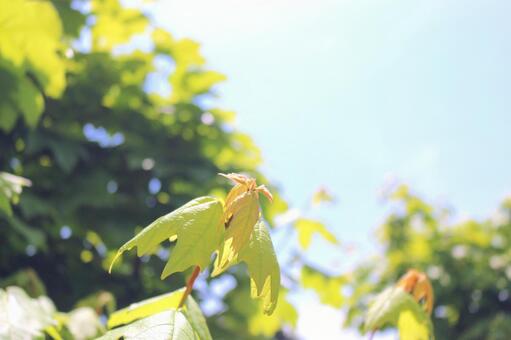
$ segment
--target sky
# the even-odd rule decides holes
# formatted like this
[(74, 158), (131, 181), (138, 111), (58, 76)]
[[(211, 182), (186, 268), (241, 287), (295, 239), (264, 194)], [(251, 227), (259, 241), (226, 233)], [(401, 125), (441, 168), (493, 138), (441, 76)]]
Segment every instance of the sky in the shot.
[[(302, 206), (319, 186), (327, 186), (338, 198), (337, 203), (320, 216), (342, 241), (356, 243), (359, 255), (375, 248), (374, 230), (385, 216), (385, 207), (378, 198), (379, 189), (392, 178), (404, 182), (432, 202), (455, 208), (458, 218), (489, 216), (505, 196), (511, 192), (511, 151), (509, 139), (511, 123), (511, 53), (509, 17), (511, 2), (498, 0), (462, 1), (437, 0), (421, 1), (399, 0), (251, 0), (162, 0), (151, 6), (151, 14), (157, 22), (178, 37), (188, 37), (200, 42), (209, 67), (227, 75), (228, 80), (218, 88), (219, 106), (237, 111), (236, 127), (252, 136), (262, 151), (264, 159), (262, 170), (280, 189), (291, 205)], [(341, 314), (318, 303), (313, 296), (306, 294), (298, 302), (301, 315), (297, 332), (305, 339), (314, 339), (319, 326), (326, 333), (321, 339), (358, 339), (357, 333), (339, 329)], [(336, 260), (324, 256), (320, 244), (314, 244), (311, 256), (315, 262)]]

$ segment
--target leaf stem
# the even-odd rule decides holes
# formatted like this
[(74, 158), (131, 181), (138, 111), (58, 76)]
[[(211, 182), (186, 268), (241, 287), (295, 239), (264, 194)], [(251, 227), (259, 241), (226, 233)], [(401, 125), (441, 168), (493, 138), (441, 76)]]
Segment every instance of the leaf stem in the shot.
[(178, 308), (178, 309), (182, 307), (185, 303), (186, 299), (191, 292), (193, 287), (193, 285), (200, 272), (200, 267), (196, 265), (191, 276), (187, 283), (185, 292), (183, 294), (179, 303)]

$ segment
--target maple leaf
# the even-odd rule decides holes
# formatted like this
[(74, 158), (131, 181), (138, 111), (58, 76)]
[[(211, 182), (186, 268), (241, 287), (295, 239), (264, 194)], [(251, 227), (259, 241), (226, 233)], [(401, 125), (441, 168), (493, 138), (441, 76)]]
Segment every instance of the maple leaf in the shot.
[(321, 223), (317, 221), (308, 219), (301, 218), (296, 221), (294, 226), (298, 233), (298, 239), (301, 247), (305, 250), (310, 246), (312, 240), (312, 236), (315, 234), (322, 236), (325, 240), (333, 244), (339, 244), (339, 242), (335, 236)]
[(273, 198), (268, 189), (263, 185), (257, 186), (255, 179), (239, 174), (230, 173), (232, 174), (219, 174), (233, 181), (235, 185), (228, 194), (225, 201), (223, 218), (226, 230), (223, 242), (219, 249), (212, 276), (216, 276), (224, 271), (231, 265), (237, 261), (237, 257), (242, 249), (248, 244), (250, 237), (255, 225), (260, 217), (259, 193), (263, 193), (271, 202)]
[(111, 330), (96, 340), (116, 340), (120, 339), (131, 340), (155, 339), (170, 340), (202, 340), (195, 331), (191, 323), (182, 310), (174, 310), (170, 309), (138, 320), (130, 324), (117, 328)]
[(201, 197), (193, 200), (174, 211), (157, 219), (119, 249), (110, 267), (110, 272), (116, 260), (124, 252), (136, 247), (138, 257), (151, 253), (158, 248), (159, 244), (166, 240), (177, 240), (176, 245), (161, 275), (162, 279), (176, 272), (183, 271), (192, 266), (197, 266), (203, 269), (210, 263), (211, 255), (222, 241), (224, 230), (222, 219), (222, 205), (220, 201), (211, 197)]
[(429, 316), (433, 307), (433, 291), (430, 283), (426, 275), (412, 268), (402, 277), (394, 287), (389, 287), (377, 296), (374, 301), (370, 306), (365, 321), (365, 330), (374, 332), (386, 325), (392, 325), (397, 327), (400, 335), (400, 339), (407, 340), (426, 340), (433, 336), (433, 327)]
[(251, 297), (262, 300), (264, 314), (271, 315), (276, 307), (279, 295), (280, 283), (280, 269), (268, 229), (263, 221), (259, 221), (255, 226), (251, 234), (248, 245), (242, 250), (236, 259), (236, 263), (242, 262), (246, 263), (250, 278), (250, 283)]
[(313, 206), (317, 206), (324, 202), (334, 202), (335, 200), (334, 196), (331, 193), (326, 187), (320, 187), (319, 189), (315, 191), (312, 198), (312, 202)]
[(430, 282), (425, 274), (415, 269), (410, 269), (406, 274), (402, 276), (396, 286), (403, 288), (404, 291), (412, 295), (418, 303), (424, 302), (424, 308), (430, 315), (432, 311), (434, 299), (433, 294), (433, 290), (432, 286)]
[(404, 333), (416, 335), (412, 337), (399, 337), (402, 339), (428, 339), (428, 335), (433, 334), (432, 325), (428, 315), (413, 298), (413, 297), (398, 286), (388, 288), (379, 294), (371, 305), (366, 315), (365, 326), (365, 331), (374, 331), (381, 328), (386, 325), (392, 325), (398, 327), (400, 334)]
[[(196, 340), (211, 340), (212, 338), (209, 331), (204, 317), (197, 302), (190, 295), (183, 307), (179, 309), (178, 305), (184, 290), (184, 288), (169, 293), (150, 298), (146, 300), (140, 301), (111, 314), (107, 324), (110, 329), (126, 324), (131, 324), (139, 320), (147, 320), (148, 317), (167, 311), (171, 311), (171, 316), (173, 316), (172, 312), (177, 313), (184, 317), (183, 324), (179, 325), (175, 325), (172, 327), (181, 327), (189, 324), (193, 331), (193, 336), (189, 338)], [(119, 335), (118, 328), (110, 331), (110, 335)], [(146, 329), (153, 325), (148, 325), (143, 321), (140, 328)], [(169, 317), (167, 320), (163, 320), (165, 324), (173, 320)], [(125, 331), (131, 327), (124, 327)], [(192, 331), (188, 331), (191, 336)]]

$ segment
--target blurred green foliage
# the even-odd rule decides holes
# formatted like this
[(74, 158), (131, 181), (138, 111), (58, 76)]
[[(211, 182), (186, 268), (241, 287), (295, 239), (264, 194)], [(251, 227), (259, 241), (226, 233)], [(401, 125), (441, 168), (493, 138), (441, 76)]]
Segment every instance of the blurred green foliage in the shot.
[[(56, 0), (52, 1), (0, 0), (0, 169), (6, 172), (0, 179), (0, 276), (4, 286), (15, 283), (29, 291), (28, 280), (16, 278), (24, 267), (44, 284), (36, 296), (46, 291), (60, 310), (69, 310), (81, 299), (89, 298), (89, 305), (96, 304), (99, 292), (111, 291), (120, 306), (181, 287), (185, 280), (181, 273), (164, 282), (159, 279), (163, 259), (168, 257), (169, 245), (160, 248), (156, 256), (139, 259), (130, 253), (113, 274), (109, 275), (107, 270), (117, 248), (150, 221), (171, 211), (193, 198), (204, 195), (224, 196), (229, 185), (216, 174), (220, 172), (245, 172), (263, 182), (267, 182), (258, 169), (260, 152), (248, 136), (233, 128), (233, 113), (214, 106), (215, 88), (226, 77), (208, 69), (196, 43), (188, 39), (177, 39), (154, 23), (139, 8), (127, 8), (117, 0), (85, 1)], [(157, 68), (163, 63), (170, 71), (167, 81), (171, 93), (148, 91), (147, 85), (151, 76), (164, 73)], [(286, 209), (286, 203), (275, 193), (275, 205), (264, 204), (264, 216), (271, 223), (274, 216)], [(11, 179), (23, 180), (20, 175), (32, 182), (19, 199), (21, 187)], [(133, 48), (133, 39), (137, 36), (149, 43), (149, 47)]]
[(433, 284), (435, 299), (435, 308), (432, 316), (437, 339), (508, 339), (511, 331), (510, 323), (511, 301), (509, 293), (511, 289), (511, 200), (505, 200), (491, 218), (484, 220), (471, 220), (455, 221), (451, 210), (431, 205), (412, 192), (402, 184), (389, 194), (393, 209), (378, 232), (383, 248), (383, 256), (366, 262), (349, 275), (350, 279), (346, 286), (351, 293), (346, 303), (348, 314), (347, 325), (363, 326), (363, 315), (372, 294), (379, 291), (392, 284), (410, 268), (416, 268), (426, 273)]
[[(172, 248), (165, 244), (152, 256), (139, 258), (129, 253), (111, 276), (107, 271), (118, 247), (151, 221), (170, 212), (193, 198), (205, 195), (224, 197), (229, 185), (216, 175), (220, 172), (246, 172), (262, 183), (268, 182), (259, 171), (260, 153), (249, 137), (233, 128), (234, 113), (215, 106), (215, 87), (226, 77), (207, 68), (196, 41), (177, 39), (160, 27), (138, 8), (126, 8), (117, 0), (56, 0), (50, 1), (0, 0), (0, 233), (0, 286), (20, 285), (32, 297), (49, 295), (59, 310), (90, 307), (99, 314), (111, 314), (117, 307), (183, 287), (186, 272), (161, 281), (158, 276)], [(494, 217), (487, 220), (470, 220), (453, 223), (451, 211), (432, 206), (401, 186), (390, 195), (394, 209), (379, 230), (383, 251), (382, 257), (368, 261), (349, 274), (332, 275), (308, 263), (306, 253), (315, 235), (329, 242), (334, 250), (343, 247), (325, 225), (301, 213), (279, 226), (274, 217), (287, 211), (287, 205), (273, 187), (274, 204), (263, 203), (264, 216), (277, 240), (275, 247), (280, 262), (283, 287), (274, 313), (271, 317), (263, 314), (263, 306), (250, 299), (250, 283), (245, 272), (236, 267), (206, 283), (211, 286), (223, 280), (234, 281), (233, 287), (221, 297), (223, 307), (207, 319), (214, 339), (244, 339), (285, 338), (299, 317), (288, 297), (300, 289), (313, 289), (322, 303), (347, 310), (346, 325), (362, 327), (364, 315), (372, 296), (392, 284), (411, 267), (426, 272), (433, 284), (435, 293), (434, 327), (437, 339), (507, 339), (511, 323), (511, 200), (504, 201)], [(150, 80), (155, 74), (167, 76), (165, 84), (170, 90), (149, 91)], [(325, 188), (313, 196), (312, 206), (334, 200)], [(22, 293), (11, 290), (29, 304), (34, 303)], [(140, 39), (146, 42), (143, 48), (133, 48)], [(200, 292), (198, 302), (209, 298)]]

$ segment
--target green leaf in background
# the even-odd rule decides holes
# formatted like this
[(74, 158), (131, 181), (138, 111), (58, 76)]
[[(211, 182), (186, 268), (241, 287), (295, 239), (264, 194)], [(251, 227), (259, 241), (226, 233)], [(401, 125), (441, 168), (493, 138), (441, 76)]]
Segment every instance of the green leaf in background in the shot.
[(132, 8), (124, 8), (118, 0), (94, 0), (92, 3), (92, 11), (96, 14), (97, 20), (92, 30), (93, 48), (100, 51), (107, 51), (120, 44), (127, 43), (131, 38), (135, 34), (144, 32), (149, 23), (147, 19), (139, 10)]
[(268, 315), (264, 314), (264, 306), (263, 301), (250, 299), (249, 285), (244, 284), (229, 292), (224, 301), (229, 308), (222, 316), (222, 325), (231, 331), (231, 336), (224, 336), (219, 338), (227, 339), (231, 338), (246, 339), (262, 339), (273, 338), (278, 331), (286, 328), (295, 329), (298, 318), (298, 313), (294, 306), (288, 300), (288, 291), (284, 288), (279, 289), (279, 302), (272, 315)]
[(58, 97), (62, 92), (65, 86), (64, 65), (62, 60), (58, 53), (60, 46), (60, 39), (62, 35), (62, 25), (58, 14), (54, 7), (49, 1), (5, 0), (0, 0), (0, 56), (8, 60), (17, 67), (24, 66), (33, 72), (47, 94), (53, 97)]
[(301, 274), (301, 283), (304, 288), (313, 289), (318, 295), (321, 303), (332, 306), (337, 308), (341, 307), (344, 301), (344, 298), (341, 292), (342, 286), (348, 280), (343, 276), (333, 277), (320, 272), (308, 266), (303, 266)]
[(258, 298), (263, 300), (264, 314), (271, 315), (275, 309), (278, 300), (280, 285), (280, 269), (268, 230), (264, 222), (260, 221), (255, 226), (248, 245), (239, 256), (239, 260), (246, 263), (250, 277), (251, 293), (252, 298)]
[(177, 243), (161, 275), (162, 280), (175, 272), (183, 271), (192, 266), (198, 266), (202, 269), (206, 268), (210, 261), (212, 252), (217, 248), (222, 239), (224, 229), (221, 220), (223, 209), (220, 201), (211, 197), (201, 197), (191, 201), (174, 211), (157, 219), (119, 249), (111, 265), (110, 270), (118, 257), (125, 251), (137, 246), (137, 253), (139, 257), (153, 252), (164, 240), (177, 238)]
[[(56, 98), (61, 95), (66, 85), (64, 60), (59, 54), (61, 49), (62, 25), (58, 14), (51, 2), (47, 1), (7, 0), (0, 0), (0, 88), (4, 94), (0, 100), (0, 108), (2, 108), (2, 116), (8, 117), (1, 124), (2, 129), (9, 131), (13, 128), (16, 119), (15, 112), (21, 113), (30, 127), (35, 126), (44, 108), (43, 94), (37, 88), (41, 88), (45, 95)], [(33, 78), (27, 77), (27, 73), (31, 74)]]
[(298, 313), (294, 306), (287, 301), (287, 291), (281, 290), (279, 297), (279, 302), (272, 315), (268, 315), (264, 313), (264, 304), (259, 304), (257, 312), (252, 315), (248, 318), (248, 324), (249, 332), (254, 335), (263, 335), (268, 337), (272, 336), (281, 329), (284, 324), (294, 328), (296, 325), (298, 318)]
[(29, 186), (32, 184), (28, 179), (8, 173), (4, 172), (0, 172), (0, 210), (4, 211), (8, 216), (12, 216), (12, 211), (10, 206), (10, 202), (15, 199), (21, 194), (23, 186)]
[(374, 331), (388, 325), (398, 327), (401, 336), (401, 340), (417, 340), (428, 339), (433, 336), (432, 325), (428, 315), (418, 303), (414, 300), (412, 296), (399, 287), (390, 287), (378, 295), (370, 306), (365, 319), (365, 331)]
[(311, 202), (313, 206), (317, 206), (323, 203), (330, 203), (335, 201), (334, 197), (327, 187), (319, 187), (314, 193), (312, 197)]
[(3, 194), (1, 192), (0, 195), (0, 211), (2, 211), (8, 215), (8, 216), (12, 216), (12, 210), (10, 204), (9, 198)]
[(298, 233), (298, 238), (301, 246), (305, 251), (310, 246), (313, 235), (317, 234), (323, 237), (327, 241), (334, 244), (338, 244), (338, 240), (336, 238), (323, 224), (317, 221), (308, 219), (301, 218), (296, 221), (294, 226)]
[(40, 249), (47, 249), (46, 239), (46, 235), (42, 231), (28, 225), (23, 221), (13, 216), (7, 218), (8, 226), (16, 233), (21, 236), (26, 240), (28, 244), (31, 244), (35, 246)]
[(128, 325), (111, 330), (97, 340), (117, 340), (121, 338), (125, 340), (133, 339), (144, 340), (142, 339), (156, 340), (202, 340), (194, 331), (192, 326), (182, 311), (175, 310), (169, 310), (136, 321)]

